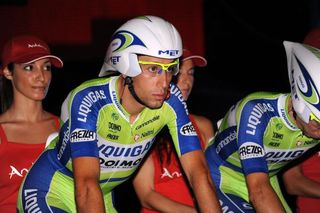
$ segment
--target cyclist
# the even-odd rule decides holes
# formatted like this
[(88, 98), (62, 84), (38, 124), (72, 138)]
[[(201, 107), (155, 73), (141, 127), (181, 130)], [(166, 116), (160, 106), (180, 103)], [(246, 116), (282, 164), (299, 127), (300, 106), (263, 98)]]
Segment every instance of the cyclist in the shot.
[(188, 117), (188, 111), (180, 91), (176, 86), (170, 83), (172, 76), (177, 74), (179, 70), (179, 58), (182, 53), (182, 43), (179, 33), (173, 25), (159, 17), (151, 16), (144, 16), (129, 20), (116, 31), (108, 48), (104, 64), (98, 76), (104, 76), (112, 72), (120, 72), (119, 76), (89, 80), (71, 91), (62, 105), (61, 118), (63, 122), (59, 136), (50, 145), (31, 169), (22, 186), (18, 203), (20, 211), (30, 211), (36, 209), (43, 212), (117, 212), (113, 204), (112, 189), (128, 179), (138, 167), (144, 157), (151, 147), (155, 137), (162, 128), (167, 125), (174, 141), (175, 148), (196, 195), (202, 212), (219, 212), (220, 208), (215, 193), (197, 135)]
[(230, 108), (220, 125), (218, 133), (210, 143), (205, 152), (213, 180), (217, 188), (217, 192), (223, 212), (291, 212), (281, 193), (276, 174), (289, 162), (299, 157), (308, 150), (319, 143), (320, 135), (320, 98), (319, 94), (320, 88), (319, 67), (320, 69), (319, 50), (308, 45), (286, 41), (283, 41), (287, 56), (289, 79), (291, 86), (291, 94), (280, 94), (264, 92), (257, 92), (249, 95)]

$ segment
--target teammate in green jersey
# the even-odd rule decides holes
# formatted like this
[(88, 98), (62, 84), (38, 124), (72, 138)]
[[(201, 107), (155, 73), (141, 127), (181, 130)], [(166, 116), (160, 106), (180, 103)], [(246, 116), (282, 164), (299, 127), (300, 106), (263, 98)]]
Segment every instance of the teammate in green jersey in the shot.
[(241, 100), (230, 109), (222, 121), (215, 139), (211, 142), (205, 152), (213, 180), (216, 186), (223, 212), (291, 212), (282, 195), (276, 175), (286, 164), (302, 155), (320, 142), (320, 50), (307, 45), (285, 41), (284, 44), (287, 56), (289, 79), (291, 86), (291, 94), (280, 94), (261, 92), (251, 94)]

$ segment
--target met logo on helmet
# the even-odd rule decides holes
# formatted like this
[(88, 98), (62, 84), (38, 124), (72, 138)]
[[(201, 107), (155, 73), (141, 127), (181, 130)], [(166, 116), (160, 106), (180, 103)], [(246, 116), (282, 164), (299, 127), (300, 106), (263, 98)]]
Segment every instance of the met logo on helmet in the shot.
[(158, 53), (159, 56), (164, 55), (174, 56), (178, 56), (179, 52), (179, 50), (159, 50)]
[(114, 56), (110, 57), (110, 59), (111, 63), (115, 65), (116, 64), (119, 62), (120, 56)]
[[(302, 74), (303, 75), (298, 77), (298, 88), (300, 93), (304, 100), (311, 104), (317, 108), (319, 109), (320, 108), (319, 104), (320, 104), (319, 98), (319, 94), (317, 90), (316, 86), (312, 80), (312, 79), (310, 75), (307, 70), (300, 61), (296, 58)], [(304, 79), (301, 79), (302, 76)]]

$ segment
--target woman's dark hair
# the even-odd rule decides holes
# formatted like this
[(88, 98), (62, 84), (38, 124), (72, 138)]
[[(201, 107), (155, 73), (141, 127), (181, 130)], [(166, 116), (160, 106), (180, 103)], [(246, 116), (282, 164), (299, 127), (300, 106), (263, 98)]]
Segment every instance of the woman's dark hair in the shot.
[(156, 137), (155, 146), (157, 156), (159, 157), (160, 163), (162, 166), (165, 162), (168, 165), (170, 163), (171, 159), (171, 153), (174, 151), (173, 144), (171, 136), (167, 127), (166, 127), (162, 129)]
[[(0, 78), (0, 95), (1, 107), (1, 111), (0, 113), (4, 113), (11, 105), (13, 101), (13, 90), (11, 81), (7, 79), (4, 75), (1, 75)], [(14, 68), (14, 63), (10, 63), (7, 67), (10, 72), (13, 72)]]

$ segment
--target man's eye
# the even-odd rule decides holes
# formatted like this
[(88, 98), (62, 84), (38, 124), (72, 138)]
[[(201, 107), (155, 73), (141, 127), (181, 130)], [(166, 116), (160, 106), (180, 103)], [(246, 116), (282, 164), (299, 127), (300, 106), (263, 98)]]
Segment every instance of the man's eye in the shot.
[(170, 66), (168, 69), (169, 72), (174, 72), (175, 70), (175, 66)]
[(151, 72), (158, 72), (159, 71), (159, 67), (157, 66), (151, 66), (147, 69)]

